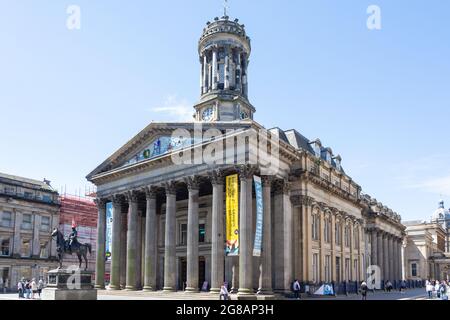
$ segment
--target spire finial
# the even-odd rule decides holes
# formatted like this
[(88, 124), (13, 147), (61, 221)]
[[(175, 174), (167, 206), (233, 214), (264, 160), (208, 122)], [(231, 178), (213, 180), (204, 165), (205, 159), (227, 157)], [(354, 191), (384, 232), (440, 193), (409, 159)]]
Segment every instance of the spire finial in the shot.
[(224, 16), (226, 17), (228, 14), (229, 5), (228, 0), (224, 0), (224, 5), (223, 3), (224, 9)]

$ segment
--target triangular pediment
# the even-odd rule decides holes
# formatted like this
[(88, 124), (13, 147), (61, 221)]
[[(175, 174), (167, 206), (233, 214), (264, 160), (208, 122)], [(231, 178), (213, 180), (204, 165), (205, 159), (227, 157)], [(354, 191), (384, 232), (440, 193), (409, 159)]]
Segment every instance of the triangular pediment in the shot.
[(159, 123), (153, 122), (129, 141), (125, 144), (88, 175), (86, 179), (91, 180), (94, 176), (124, 167), (133, 165), (140, 162), (153, 159), (168, 154), (174, 150), (182, 148), (196, 142), (194, 138), (190, 141), (179, 139), (172, 137), (175, 130), (180, 129), (185, 129), (192, 133), (192, 138), (194, 130), (207, 130), (211, 128), (216, 128), (224, 131), (232, 129), (241, 129), (251, 127), (254, 122), (250, 121), (248, 122), (222, 122), (200, 123), (191, 122), (183, 123)]

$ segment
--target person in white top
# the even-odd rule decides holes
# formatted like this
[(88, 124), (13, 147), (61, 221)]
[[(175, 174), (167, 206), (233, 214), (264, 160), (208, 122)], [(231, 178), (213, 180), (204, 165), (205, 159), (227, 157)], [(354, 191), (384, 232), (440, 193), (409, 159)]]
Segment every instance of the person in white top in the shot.
[(35, 295), (37, 292), (38, 287), (37, 286), (36, 280), (33, 278), (30, 285), (31, 288), (30, 288), (32, 292), (32, 296), (31, 299), (35, 299)]
[(433, 290), (433, 286), (429, 280), (427, 280), (426, 283), (426, 290), (428, 295), (428, 299), (432, 299)]
[(227, 288), (227, 284), (226, 282), (221, 286), (220, 293), (220, 300), (222, 300), (222, 297), (225, 301), (229, 300), (229, 293)]
[(440, 298), (440, 285), (439, 281), (435, 281), (434, 290), (436, 294), (436, 297), (439, 298)]

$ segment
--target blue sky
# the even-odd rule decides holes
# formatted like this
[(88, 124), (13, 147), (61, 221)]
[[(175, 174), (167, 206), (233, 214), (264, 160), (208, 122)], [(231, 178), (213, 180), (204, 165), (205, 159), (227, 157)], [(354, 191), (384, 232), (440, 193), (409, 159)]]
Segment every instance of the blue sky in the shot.
[[(308, 1), (230, 0), (230, 15), (245, 24), (253, 46), (250, 67), (250, 99), (258, 111), (254, 118), (266, 127), (295, 128), (310, 139), (319, 138), (337, 154), (342, 154), (344, 168), (368, 193), (401, 214), (404, 220), (430, 218), (441, 195), (450, 208), (450, 55), (448, 14), (450, 2), (443, 0), (385, 0), (313, 0)], [(222, 14), (222, 0), (111, 1), (97, 0), (0, 0), (0, 123), (2, 128), (0, 171), (38, 179), (49, 178), (55, 188), (66, 185), (68, 193), (84, 192), (87, 174), (151, 121), (182, 120), (192, 114), (192, 106), (199, 98), (199, 64), (197, 54), (197, 42), (207, 21)], [(367, 6), (373, 4), (381, 8), (382, 30), (367, 30)], [(81, 30), (67, 30), (68, 5), (78, 5), (81, 9)]]

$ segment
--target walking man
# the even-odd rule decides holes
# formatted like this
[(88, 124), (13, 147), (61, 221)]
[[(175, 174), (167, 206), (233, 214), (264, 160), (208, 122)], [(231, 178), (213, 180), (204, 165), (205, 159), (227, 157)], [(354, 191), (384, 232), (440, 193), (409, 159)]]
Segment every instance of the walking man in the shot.
[(295, 299), (300, 300), (300, 291), (301, 289), (299, 281), (296, 279), (295, 278), (293, 286), (294, 296)]

